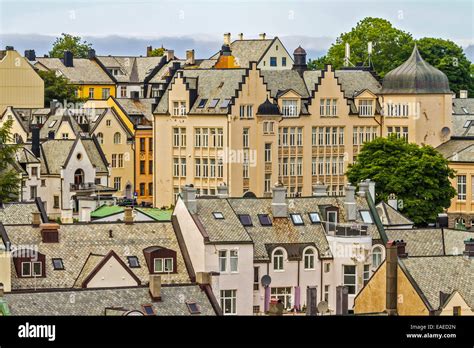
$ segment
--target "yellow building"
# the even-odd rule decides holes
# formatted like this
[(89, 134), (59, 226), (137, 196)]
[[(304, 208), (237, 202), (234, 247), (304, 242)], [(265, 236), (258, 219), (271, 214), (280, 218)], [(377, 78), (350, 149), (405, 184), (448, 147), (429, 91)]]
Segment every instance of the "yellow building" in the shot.
[(271, 185), (280, 180), (287, 189), (290, 196), (311, 196), (313, 185), (319, 182), (327, 184), (331, 195), (342, 195), (347, 167), (355, 158), (363, 144), (377, 137), (394, 134), (409, 141), (437, 146), (449, 138), (451, 126), (450, 92), (446, 76), (423, 61), (415, 48), (410, 58), (402, 66), (389, 73), (382, 83), (373, 71), (367, 68), (350, 68), (334, 71), (330, 65), (321, 71), (306, 71), (306, 52), (300, 47), (294, 51), (294, 64), (292, 69), (259, 69), (256, 62), (251, 62), (248, 68), (216, 69), (182, 69), (177, 72), (154, 111), (155, 119), (154, 133), (156, 170), (155, 175), (155, 206), (173, 204), (184, 184), (194, 184), (199, 194), (213, 195), (221, 183), (227, 183), (231, 196), (238, 197), (250, 191), (258, 197), (271, 195)]
[(36, 72), (30, 63), (10, 46), (5, 50), (0, 50), (0, 116), (8, 106), (22, 108), (42, 108), (44, 105), (44, 82)]
[(112, 75), (111, 75), (98, 64), (95, 57), (95, 53), (91, 49), (90, 58), (74, 58), (72, 52), (68, 51), (64, 51), (64, 59), (37, 57), (35, 67), (41, 70), (51, 70), (56, 72), (56, 74), (63, 76), (68, 79), (71, 84), (78, 86), (77, 95), (81, 99), (104, 100), (116, 95), (116, 82)]

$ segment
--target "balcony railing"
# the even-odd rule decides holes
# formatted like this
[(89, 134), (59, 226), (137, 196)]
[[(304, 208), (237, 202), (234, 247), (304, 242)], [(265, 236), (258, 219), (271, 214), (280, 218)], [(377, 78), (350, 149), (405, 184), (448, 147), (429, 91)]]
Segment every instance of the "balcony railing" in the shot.
[(362, 224), (354, 224), (346, 223), (344, 224), (340, 223), (326, 222), (324, 224), (327, 235), (332, 235), (340, 237), (368, 236), (368, 225)]

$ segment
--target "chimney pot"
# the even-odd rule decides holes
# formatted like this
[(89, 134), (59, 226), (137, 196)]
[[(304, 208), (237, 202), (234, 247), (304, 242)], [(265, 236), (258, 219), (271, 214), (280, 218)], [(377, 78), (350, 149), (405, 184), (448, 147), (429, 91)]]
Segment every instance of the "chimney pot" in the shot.
[(124, 220), (125, 224), (133, 224), (134, 220), (133, 215), (133, 209), (130, 207), (125, 207), (124, 212)]
[(65, 50), (64, 53), (63, 64), (67, 67), (73, 67), (73, 53), (71, 51), (67, 50)]
[(280, 218), (278, 217), (284, 218), (288, 217), (288, 206), (286, 202), (286, 197), (287, 189), (281, 183), (277, 183), (272, 189), (272, 214), (274, 218)]
[(25, 50), (25, 55), (24, 53), (25, 58), (26, 58), (30, 61), (35, 61), (36, 59), (36, 57), (35, 50), (31, 50), (31, 49), (29, 50)]
[(39, 227), (41, 223), (40, 214), (40, 212), (33, 212), (32, 215), (32, 226), (37, 227)]
[(474, 238), (469, 238), (464, 241), (465, 248), (464, 255), (470, 258), (474, 258)]
[(459, 93), (459, 98), (463, 99), (467, 99), (468, 97), (468, 90), (460, 90)]
[(153, 301), (161, 301), (161, 276), (153, 274), (150, 275), (149, 288), (149, 292), (151, 297)]
[(201, 285), (211, 285), (212, 283), (212, 274), (208, 272), (197, 272), (196, 275), (196, 282)]
[(231, 33), (225, 33), (224, 36), (224, 45), (230, 45), (231, 43)]
[(239, 40), (243, 40), (244, 38), (244, 34), (243, 33), (239, 33), (238, 38), (239, 36)]
[(369, 190), (369, 185), (367, 181), (361, 181), (359, 184), (359, 188), (358, 195), (361, 197), (365, 197)]
[(259, 37), (261, 40), (265, 40), (266, 38), (266, 33), (261, 33), (260, 32)]
[(96, 53), (94, 48), (93, 50), (92, 48), (88, 50), (88, 59), (94, 59), (96, 57)]
[(167, 62), (169, 62), (175, 59), (174, 54), (174, 50), (167, 50), (166, 53)]
[(146, 56), (149, 57), (151, 56), (153, 49), (151, 45), (149, 46), (147, 46), (146, 51)]
[(398, 202), (397, 197), (394, 193), (390, 193), (387, 202), (389, 206), (396, 210), (398, 210)]
[(194, 49), (191, 49), (186, 51), (186, 64), (190, 65), (194, 65), (195, 63), (195, 54)]

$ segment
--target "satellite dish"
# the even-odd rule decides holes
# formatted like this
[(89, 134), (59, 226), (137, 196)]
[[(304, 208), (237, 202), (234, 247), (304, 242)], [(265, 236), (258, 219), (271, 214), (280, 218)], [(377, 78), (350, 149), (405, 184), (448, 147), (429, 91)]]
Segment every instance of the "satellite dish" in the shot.
[(328, 303), (326, 301), (322, 301), (318, 303), (317, 308), (319, 313), (325, 313), (327, 312), (329, 307), (328, 308)]
[(262, 275), (261, 282), (262, 286), (267, 287), (271, 284), (271, 277), (268, 275), (264, 275), (263, 277)]

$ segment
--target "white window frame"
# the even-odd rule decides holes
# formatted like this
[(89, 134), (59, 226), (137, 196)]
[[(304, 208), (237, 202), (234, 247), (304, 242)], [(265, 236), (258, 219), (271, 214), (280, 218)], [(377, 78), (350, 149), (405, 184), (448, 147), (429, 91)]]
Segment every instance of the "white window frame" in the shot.
[(282, 248), (278, 248), (273, 251), (272, 256), (273, 271), (276, 272), (283, 272), (284, 270), (284, 264), (285, 252)]
[(315, 270), (315, 265), (316, 265), (315, 261), (315, 257), (316, 253), (314, 249), (315, 248), (308, 247), (310, 248), (306, 248), (303, 253), (303, 260), (304, 270)]

